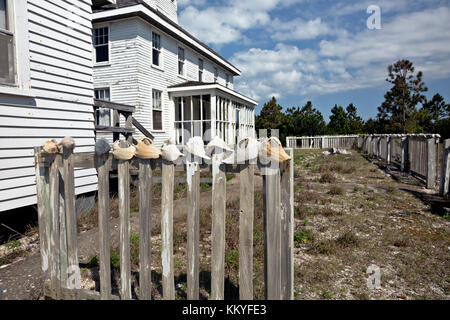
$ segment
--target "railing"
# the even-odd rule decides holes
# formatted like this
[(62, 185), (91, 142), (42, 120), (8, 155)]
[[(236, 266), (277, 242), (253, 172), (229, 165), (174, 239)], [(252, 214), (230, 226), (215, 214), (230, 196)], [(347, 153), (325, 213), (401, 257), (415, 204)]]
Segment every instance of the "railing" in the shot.
[(440, 193), (440, 195), (444, 197), (448, 197), (450, 194), (450, 139), (444, 141), (443, 146), (443, 156), (441, 168)]
[(355, 148), (358, 136), (354, 135), (348, 136), (326, 136), (304, 137), (286, 137), (286, 144), (288, 148), (299, 149), (317, 149), (340, 148)]
[[(64, 147), (62, 153), (48, 154), (38, 147), (35, 152), (41, 259), (45, 279), (45, 295), (54, 299), (131, 299), (130, 232), (130, 169), (139, 170), (139, 204), (140, 226), (139, 277), (140, 299), (151, 299), (151, 231), (153, 170), (162, 169), (161, 233), (163, 237), (161, 246), (163, 283), (163, 299), (175, 300), (173, 244), (173, 195), (176, 164), (160, 160), (145, 160), (134, 158), (128, 161), (118, 160), (106, 150), (101, 154), (74, 154), (72, 148)], [(200, 171), (213, 168), (212, 216), (211, 299), (224, 299), (225, 227), (226, 197), (226, 172), (238, 173), (240, 182), (239, 263), (239, 285), (240, 299), (253, 299), (253, 237), (255, 173), (258, 169), (263, 177), (265, 260), (265, 290), (267, 299), (293, 299), (293, 234), (294, 230), (293, 159), (270, 170), (258, 160), (258, 164), (219, 165), (213, 157), (213, 165), (205, 167), (196, 162), (187, 162), (184, 168), (188, 185), (188, 192), (186, 204), (187, 220), (187, 299), (192, 300), (199, 299), (199, 239)], [(98, 188), (100, 284), (100, 292), (81, 290), (78, 253), (74, 187), (74, 168), (96, 168), (98, 172)], [(111, 290), (110, 243), (110, 220), (109, 172), (111, 167), (118, 167), (118, 190), (120, 225), (120, 296), (113, 296)], [(287, 152), (293, 157), (293, 150)]]

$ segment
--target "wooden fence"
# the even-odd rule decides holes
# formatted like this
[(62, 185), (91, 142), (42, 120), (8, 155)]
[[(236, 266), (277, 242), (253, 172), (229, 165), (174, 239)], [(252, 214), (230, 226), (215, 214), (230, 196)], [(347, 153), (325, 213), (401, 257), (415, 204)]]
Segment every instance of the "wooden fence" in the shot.
[(326, 136), (304, 137), (286, 137), (286, 144), (288, 148), (299, 149), (317, 149), (340, 148), (355, 148), (358, 137), (356, 134), (351, 136)]
[(427, 189), (433, 189), (436, 185), (438, 174), (438, 167), (439, 157), (438, 153), (439, 135), (422, 134), (412, 135), (372, 135), (362, 136), (358, 138), (358, 146), (367, 154), (383, 160), (388, 164), (393, 163), (400, 165), (402, 171), (407, 171), (426, 180)]
[[(151, 299), (151, 225), (156, 222), (152, 220), (152, 172), (156, 169), (162, 169), (161, 235), (162, 275), (163, 299), (175, 300), (173, 244), (173, 196), (176, 164), (160, 160), (143, 160), (134, 158), (128, 161), (117, 160), (107, 151), (103, 154), (74, 154), (72, 149), (64, 147), (62, 152), (52, 155), (44, 152), (39, 146), (35, 151), (41, 257), (42, 269), (45, 275), (45, 295), (54, 299), (131, 299), (130, 224), (130, 169), (139, 170), (139, 203), (140, 225), (139, 271), (139, 299)], [(259, 160), (257, 164), (222, 165), (202, 166), (195, 162), (186, 162), (185, 169), (188, 186), (187, 205), (187, 299), (192, 300), (199, 299), (199, 222), (200, 200), (200, 171), (212, 168), (213, 176), (212, 210), (211, 299), (224, 299), (225, 227), (226, 203), (226, 172), (238, 173), (240, 181), (239, 262), (239, 299), (253, 300), (253, 238), (255, 173), (258, 169), (263, 176), (265, 251), (265, 297), (270, 300), (293, 299), (293, 244), (294, 222), (293, 177), (293, 151), (289, 149), (292, 159), (283, 163), (276, 169), (268, 170)], [(98, 172), (98, 213), (100, 280), (100, 292), (81, 289), (77, 239), (77, 220), (75, 211), (74, 168), (96, 168)], [(110, 211), (109, 174), (111, 168), (118, 168), (118, 190), (120, 225), (120, 296), (112, 295), (110, 257)]]

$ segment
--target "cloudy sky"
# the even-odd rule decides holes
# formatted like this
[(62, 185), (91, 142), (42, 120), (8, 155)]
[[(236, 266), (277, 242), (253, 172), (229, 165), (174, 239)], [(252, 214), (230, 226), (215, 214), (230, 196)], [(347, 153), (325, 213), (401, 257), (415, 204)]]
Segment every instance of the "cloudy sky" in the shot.
[[(410, 59), (417, 69), (424, 72), (424, 80), (429, 88), (428, 97), (438, 92), (450, 103), (450, 0), (337, 0), (179, 0), (179, 19), (181, 25), (227, 58), (242, 71), (242, 76), (235, 79), (235, 89), (260, 101), (259, 109), (272, 96), (276, 96), (284, 107), (301, 106), (308, 100), (328, 118), (331, 107), (336, 103), (345, 107), (351, 102), (355, 103), (364, 119), (375, 116), (389, 85), (385, 82), (387, 66), (400, 59)], [(371, 4), (381, 7), (381, 29), (368, 29), (367, 21), (371, 14), (366, 11)]]

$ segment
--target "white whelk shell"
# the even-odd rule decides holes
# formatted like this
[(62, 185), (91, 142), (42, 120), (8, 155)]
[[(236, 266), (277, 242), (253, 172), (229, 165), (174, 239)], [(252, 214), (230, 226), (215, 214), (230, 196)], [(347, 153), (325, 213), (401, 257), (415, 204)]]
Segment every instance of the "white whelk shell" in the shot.
[(247, 161), (251, 161), (257, 159), (261, 143), (254, 138), (248, 137), (247, 138), (241, 139), (236, 146), (236, 151), (232, 153), (229, 157), (226, 158), (223, 162), (227, 164), (236, 164), (234, 163), (242, 164)]
[[(121, 140), (117, 140), (113, 145), (113, 154), (115, 157), (117, 159), (126, 161), (131, 159), (135, 156), (136, 150), (136, 148), (128, 142)], [(128, 147), (120, 147), (121, 142), (125, 143)]]
[(173, 144), (164, 144), (161, 149), (162, 158), (167, 161), (172, 162), (176, 161), (178, 159), (184, 155), (179, 151), (179, 149)]
[(203, 159), (210, 160), (210, 157), (207, 156), (205, 151), (203, 139), (202, 138), (197, 136), (198, 137), (194, 137), (190, 138), (186, 145), (186, 151), (192, 155)]
[(223, 151), (226, 153), (234, 152), (233, 151), (233, 149), (232, 149), (227, 145), (225, 141), (217, 136), (215, 136), (209, 143), (206, 148), (206, 151), (208, 155), (213, 155), (211, 154), (215, 151), (218, 152)]

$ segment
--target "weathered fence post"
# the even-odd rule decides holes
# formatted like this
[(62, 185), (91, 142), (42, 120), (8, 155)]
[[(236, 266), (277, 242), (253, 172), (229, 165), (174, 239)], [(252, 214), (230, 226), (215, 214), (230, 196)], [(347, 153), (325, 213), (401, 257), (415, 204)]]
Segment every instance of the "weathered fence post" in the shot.
[(440, 190), (440, 195), (444, 197), (445, 196), (449, 195), (450, 191), (450, 139), (444, 141), (443, 148), (443, 157), (441, 169)]
[(427, 142), (427, 158), (426, 179), (426, 183), (427, 189), (433, 189), (436, 185), (436, 138), (428, 138), (426, 142)]
[(293, 254), (294, 236), (294, 230), (295, 226), (294, 215), (294, 153), (292, 149), (287, 149), (287, 153), (291, 156), (291, 160), (286, 161), (282, 164), (281, 177), (281, 260), (281, 300), (294, 300), (294, 292), (293, 288), (294, 284), (294, 258)]
[(187, 161), (187, 173), (188, 195), (188, 205), (187, 228), (188, 232), (187, 237), (187, 258), (188, 262), (187, 283), (187, 296), (188, 300), (199, 300), (199, 229), (200, 181), (200, 170), (199, 163)]
[(104, 140), (99, 140), (96, 144), (96, 157), (95, 161), (98, 172), (98, 196), (99, 242), (100, 268), (100, 295), (102, 300), (111, 300), (111, 277), (110, 254), (110, 207), (109, 202), (110, 198), (109, 193), (109, 178), (110, 164), (109, 157), (110, 145)]
[(212, 221), (211, 244), (212, 248), (211, 263), (211, 296), (212, 300), (224, 300), (224, 274), (225, 252), (225, 240), (226, 206), (226, 177), (224, 165), (221, 165), (224, 155), (224, 151), (219, 148), (215, 148), (212, 155), (212, 177), (213, 181), (212, 192)]
[(401, 171), (404, 172), (408, 170), (409, 170), (409, 138), (407, 137), (402, 137), (401, 140)]
[(389, 165), (391, 162), (391, 144), (392, 140), (391, 136), (387, 136), (386, 139), (386, 163)]
[(127, 161), (119, 160), (118, 165), (118, 175), (119, 205), (120, 227), (120, 277), (121, 281), (120, 294), (122, 300), (131, 300), (131, 272), (130, 249), (130, 220), (129, 222), (130, 214), (130, 183), (129, 162)]
[(175, 300), (174, 268), (173, 247), (173, 204), (174, 178), (175, 168), (174, 164), (163, 161), (162, 168), (162, 197), (161, 220), (161, 225), (162, 247), (161, 251), (162, 257), (162, 270), (163, 296), (164, 300)]
[(41, 267), (44, 274), (44, 280), (48, 280), (50, 277), (49, 267), (51, 250), (50, 246), (51, 222), (51, 217), (49, 191), (49, 168), (42, 166), (40, 159), (42, 155), (40, 147), (34, 147), (35, 157), (36, 180), (37, 196), (38, 213), (39, 229), (40, 250), (41, 258)]
[(253, 300), (253, 235), (254, 213), (254, 177), (255, 165), (249, 163), (240, 165), (240, 207), (239, 230), (239, 288), (240, 292), (239, 295), (241, 300)]
[(152, 169), (150, 160), (145, 160), (139, 159), (139, 205), (140, 219), (139, 264), (139, 274), (140, 296), (140, 300), (151, 300), (151, 291), (152, 287), (151, 272), (151, 229), (152, 224), (151, 220), (152, 204)]
[(64, 178), (65, 213), (66, 222), (67, 250), (67, 258), (68, 262), (67, 275), (67, 287), (70, 289), (81, 289), (81, 278), (78, 257), (77, 230), (77, 219), (75, 207), (75, 197), (74, 174), (74, 156), (73, 151), (76, 143), (71, 139), (64, 138), (63, 143), (63, 156)]

